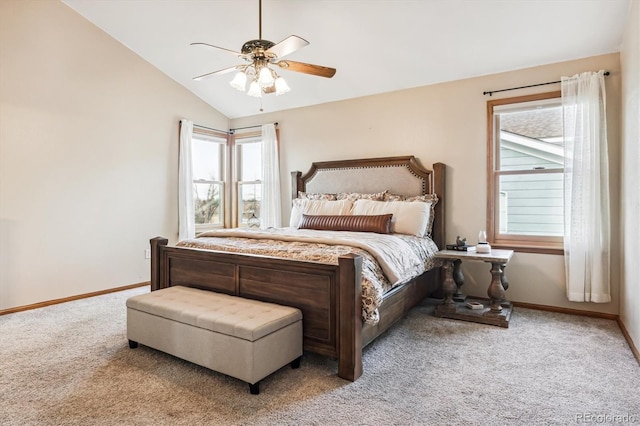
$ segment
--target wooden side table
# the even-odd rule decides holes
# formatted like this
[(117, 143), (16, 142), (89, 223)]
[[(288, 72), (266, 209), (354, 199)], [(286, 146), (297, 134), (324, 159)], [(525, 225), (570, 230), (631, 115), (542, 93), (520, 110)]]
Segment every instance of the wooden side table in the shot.
[[(513, 250), (506, 250), (492, 249), (490, 253), (485, 254), (481, 253), (450, 250), (443, 250), (438, 252), (435, 257), (443, 262), (443, 267), (445, 271), (445, 279), (443, 283), (444, 302), (436, 307), (435, 316), (440, 317), (458, 319), (499, 326), (508, 328), (509, 320), (513, 309), (511, 303), (505, 299), (505, 292), (508, 287), (508, 282), (504, 273), (504, 269), (513, 255)], [(466, 301), (471, 301), (463, 295), (460, 288), (464, 283), (464, 277), (461, 270), (461, 264), (463, 260), (480, 261), (491, 264), (491, 280), (487, 292), (489, 299), (488, 303), (484, 300), (472, 300), (483, 304), (483, 308), (474, 310), (466, 307)]]

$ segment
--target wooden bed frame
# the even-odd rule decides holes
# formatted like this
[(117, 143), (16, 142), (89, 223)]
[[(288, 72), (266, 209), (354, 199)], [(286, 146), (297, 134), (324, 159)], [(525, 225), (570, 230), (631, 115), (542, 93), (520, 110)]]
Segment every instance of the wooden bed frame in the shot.
[[(440, 268), (426, 272), (419, 277), (387, 293), (379, 309), (380, 321), (375, 325), (363, 324), (361, 317), (361, 281), (362, 259), (358, 255), (341, 256), (337, 266), (311, 262), (170, 246), (166, 238), (156, 237), (151, 240), (151, 291), (177, 285), (187, 286), (296, 307), (303, 312), (304, 350), (338, 358), (338, 376), (354, 382), (362, 373), (362, 348), (385, 331), (425, 297), (440, 287)], [(292, 172), (292, 198), (296, 197), (299, 192), (380, 192), (385, 190), (406, 195), (436, 193), (439, 199), (435, 209), (435, 219), (433, 227), (433, 238), (439, 248), (444, 246), (445, 225), (444, 216), (445, 164), (435, 163), (432, 170), (423, 169), (413, 156), (406, 156), (313, 163), (308, 173)], [(383, 175), (377, 181), (369, 177), (370, 173)], [(409, 179), (417, 182), (408, 184)]]

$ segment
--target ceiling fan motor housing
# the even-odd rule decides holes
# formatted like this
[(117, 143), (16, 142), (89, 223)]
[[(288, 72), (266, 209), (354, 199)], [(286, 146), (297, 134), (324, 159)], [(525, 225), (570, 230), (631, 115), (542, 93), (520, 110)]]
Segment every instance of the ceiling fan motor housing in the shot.
[(251, 40), (244, 43), (240, 52), (245, 55), (253, 55), (254, 58), (261, 59), (268, 57), (265, 52), (276, 44), (271, 41), (265, 40)]

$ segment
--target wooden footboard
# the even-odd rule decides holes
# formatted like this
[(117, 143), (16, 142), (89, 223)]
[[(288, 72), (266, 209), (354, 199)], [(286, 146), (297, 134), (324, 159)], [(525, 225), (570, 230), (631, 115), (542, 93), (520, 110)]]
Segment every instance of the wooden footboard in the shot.
[(252, 255), (167, 246), (168, 239), (159, 237), (151, 239), (151, 291), (173, 286), (180, 285), (245, 297), (299, 308), (303, 314), (304, 350), (338, 358), (338, 376), (354, 382), (362, 373), (362, 361), (361, 280), (362, 258), (356, 255), (347, 255), (340, 257), (337, 265), (274, 258)]

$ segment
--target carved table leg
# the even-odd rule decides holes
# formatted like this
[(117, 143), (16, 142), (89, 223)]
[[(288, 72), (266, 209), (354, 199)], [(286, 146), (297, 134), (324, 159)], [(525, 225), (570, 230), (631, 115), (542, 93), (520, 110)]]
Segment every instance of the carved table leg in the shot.
[(503, 264), (500, 264), (502, 270), (501, 281), (502, 286), (505, 291), (508, 290), (509, 286), (509, 284), (505, 273), (506, 263), (501, 263)]
[(444, 297), (443, 303), (436, 306), (434, 315), (437, 317), (448, 317), (456, 312), (456, 305), (453, 299), (454, 292), (457, 290), (457, 286), (453, 276), (454, 264), (454, 260), (446, 259), (443, 263), (442, 267), (444, 270), (445, 277), (442, 286)]
[(462, 259), (457, 259), (453, 261), (453, 278), (457, 287), (456, 291), (453, 295), (453, 300), (457, 302), (463, 302), (466, 300), (466, 296), (461, 292), (461, 288), (464, 283), (464, 275), (462, 272), (461, 267)]
[(501, 302), (505, 299), (505, 289), (503, 288), (502, 281), (503, 272), (501, 268), (501, 264), (497, 262), (492, 262), (491, 275), (492, 273), (492, 279), (487, 292), (491, 302), (490, 309), (491, 313), (500, 313), (502, 310)]
[[(506, 263), (502, 263), (501, 266), (502, 271), (501, 282), (502, 286), (506, 293), (507, 289), (508, 290), (509, 286), (508, 279), (507, 281), (505, 269), (506, 267)], [(511, 309), (512, 305), (510, 301), (503, 299), (501, 303), (501, 307)]]
[(456, 284), (453, 277), (454, 261), (450, 260), (445, 260), (443, 267), (445, 271), (445, 279), (443, 285), (444, 300), (443, 305), (453, 307), (454, 305), (453, 295), (457, 288)]

